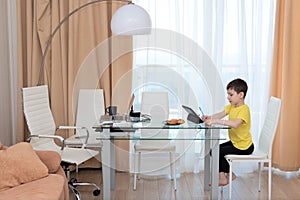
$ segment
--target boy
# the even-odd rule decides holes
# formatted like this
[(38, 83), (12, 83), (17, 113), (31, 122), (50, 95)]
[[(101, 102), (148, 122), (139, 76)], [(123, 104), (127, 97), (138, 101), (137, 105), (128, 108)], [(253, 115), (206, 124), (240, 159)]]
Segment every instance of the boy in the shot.
[[(203, 116), (203, 119), (207, 125), (218, 124), (228, 126), (232, 128), (228, 132), (230, 140), (220, 145), (219, 170), (219, 185), (222, 186), (227, 185), (229, 181), (228, 178), (229, 169), (229, 165), (227, 161), (224, 157), (225, 155), (229, 154), (250, 155), (254, 150), (254, 146), (252, 140), (252, 136), (250, 132), (251, 123), (251, 119), (249, 107), (244, 103), (245, 97), (248, 89), (247, 84), (244, 80), (240, 79), (236, 79), (227, 84), (227, 98), (230, 104), (225, 107), (224, 111), (214, 114), (210, 116)], [(228, 120), (221, 119), (228, 115)], [(236, 177), (233, 172), (233, 181)]]

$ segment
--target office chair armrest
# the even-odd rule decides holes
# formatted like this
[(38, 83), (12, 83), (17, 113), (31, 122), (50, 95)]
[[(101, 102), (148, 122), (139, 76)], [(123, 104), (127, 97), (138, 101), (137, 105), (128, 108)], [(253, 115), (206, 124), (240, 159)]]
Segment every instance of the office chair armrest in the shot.
[(89, 136), (89, 132), (87, 128), (85, 127), (71, 126), (59, 126), (58, 129), (78, 129), (85, 130), (87, 134), (85, 141), (83, 144), (83, 146), (84, 148), (87, 144)]
[(53, 139), (57, 139), (61, 142), (62, 146), (61, 145), (61, 150), (63, 150), (65, 145), (65, 141), (63, 137), (56, 135), (31, 135), (27, 138), (27, 142), (28, 141), (32, 140), (30, 139), (35, 137), (40, 138), (46, 138)]
[(58, 129), (82, 129), (86, 127), (84, 127), (70, 126), (59, 126)]

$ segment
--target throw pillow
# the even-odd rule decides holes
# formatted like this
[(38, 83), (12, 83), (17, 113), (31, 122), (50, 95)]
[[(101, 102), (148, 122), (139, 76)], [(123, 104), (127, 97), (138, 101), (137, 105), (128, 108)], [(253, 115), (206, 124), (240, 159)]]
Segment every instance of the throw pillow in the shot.
[(31, 181), (45, 177), (48, 175), (48, 169), (39, 158), (35, 152), (30, 144), (25, 142), (21, 142), (10, 147), (4, 150), (0, 150), (0, 191), (6, 189), (17, 186), (24, 183), (31, 182)]
[[(40, 160), (46, 165), (49, 171), (47, 172), (50, 173), (54, 173), (59, 169), (61, 161), (61, 157), (60, 154), (54, 151), (47, 151), (39, 150), (34, 152), (38, 155)], [(50, 158), (52, 159), (49, 159)]]

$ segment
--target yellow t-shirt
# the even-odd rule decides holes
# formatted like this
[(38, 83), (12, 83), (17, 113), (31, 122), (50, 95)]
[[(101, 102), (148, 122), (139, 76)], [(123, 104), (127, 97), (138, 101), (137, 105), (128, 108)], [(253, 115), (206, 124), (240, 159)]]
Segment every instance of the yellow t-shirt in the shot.
[(225, 106), (225, 112), (228, 116), (228, 119), (234, 121), (238, 118), (239, 119), (243, 120), (242, 124), (237, 128), (233, 128), (229, 129), (229, 137), (234, 146), (239, 149), (242, 150), (248, 149), (251, 146), (252, 142), (252, 136), (250, 132), (251, 123), (251, 119), (249, 107), (245, 104), (241, 106), (237, 107), (232, 106), (234, 105), (228, 104), (230, 105)]

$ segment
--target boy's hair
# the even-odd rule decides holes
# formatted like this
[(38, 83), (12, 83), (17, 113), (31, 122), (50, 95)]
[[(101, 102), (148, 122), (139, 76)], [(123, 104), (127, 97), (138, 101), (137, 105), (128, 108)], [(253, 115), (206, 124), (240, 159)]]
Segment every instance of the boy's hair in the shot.
[(229, 90), (227, 89), (232, 89), (238, 93), (242, 92), (244, 93), (244, 97), (245, 99), (248, 88), (247, 83), (243, 80), (239, 78), (237, 79), (235, 79), (228, 83), (227, 88), (225, 89)]

